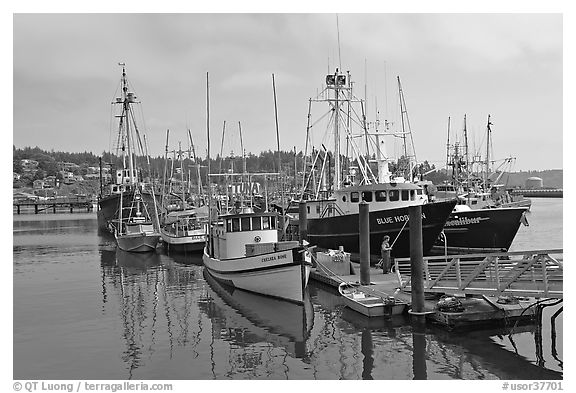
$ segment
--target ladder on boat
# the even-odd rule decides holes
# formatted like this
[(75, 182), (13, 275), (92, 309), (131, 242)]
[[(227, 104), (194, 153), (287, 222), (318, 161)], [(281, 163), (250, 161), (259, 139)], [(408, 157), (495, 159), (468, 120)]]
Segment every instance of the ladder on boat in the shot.
[[(544, 250), (504, 252), (485, 254), (452, 255), (444, 256), (424, 257), (424, 292), (455, 294), (469, 294), (503, 296), (515, 296), (563, 299), (563, 249), (558, 249)], [(400, 258), (395, 260), (396, 273), (402, 290), (410, 290), (411, 273), (410, 266), (410, 258)]]

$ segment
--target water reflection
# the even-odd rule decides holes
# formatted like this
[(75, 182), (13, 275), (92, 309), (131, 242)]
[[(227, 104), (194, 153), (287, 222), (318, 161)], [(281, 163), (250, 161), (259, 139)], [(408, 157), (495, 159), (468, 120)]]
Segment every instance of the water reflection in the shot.
[[(248, 348), (255, 344), (263, 342), (286, 350), (288, 354), (296, 358), (307, 359), (306, 343), (314, 322), (314, 312), (311, 300), (307, 292), (303, 304), (297, 304), (244, 291), (222, 284), (205, 272), (204, 277), (210, 289), (207, 293), (210, 301), (205, 303), (211, 307), (201, 307), (211, 320), (213, 324), (213, 333), (217, 339), (228, 341), (238, 348)], [(244, 363), (238, 366), (249, 370), (255, 367), (255, 359), (243, 356), (239, 360)]]
[(428, 324), (423, 331), (416, 331), (407, 317), (367, 318), (345, 307), (336, 290), (313, 282), (308, 286), (309, 301), (300, 306), (228, 288), (204, 278), (201, 255), (166, 254), (161, 249), (151, 254), (133, 254), (117, 251), (113, 237), (97, 236), (95, 218), (78, 220), (63, 217), (36, 222), (25, 220), (14, 223), (14, 375), (19, 379), (81, 379), (86, 377), (120, 379), (366, 379), (382, 380), (439, 379), (515, 379), (544, 380), (561, 379), (563, 371), (562, 330), (562, 304), (545, 303), (539, 310), (537, 323), (490, 330), (451, 332)]
[[(198, 287), (196, 267), (181, 266), (161, 259), (161, 255), (156, 252), (148, 253), (131, 253), (107, 247), (101, 250), (102, 292), (103, 313), (107, 311), (106, 307), (114, 307), (115, 303), (109, 306), (110, 296), (115, 296), (118, 302), (118, 313), (122, 322), (122, 336), (125, 346), (121, 357), (127, 368), (127, 377), (132, 379), (134, 370), (144, 365), (145, 359), (150, 357), (157, 349), (157, 345), (163, 346), (167, 340), (170, 358), (176, 347), (184, 347), (198, 342), (202, 331), (201, 321), (192, 313)], [(193, 351), (192, 356), (198, 358), (198, 352)]]

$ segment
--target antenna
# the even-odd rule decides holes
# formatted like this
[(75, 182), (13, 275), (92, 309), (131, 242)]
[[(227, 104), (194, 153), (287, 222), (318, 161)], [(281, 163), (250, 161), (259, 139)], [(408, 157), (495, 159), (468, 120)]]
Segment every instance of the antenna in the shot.
[(341, 70), (342, 69), (341, 60), (340, 41), (339, 24), (338, 13), (336, 16), (337, 32), (338, 50), (339, 69)]

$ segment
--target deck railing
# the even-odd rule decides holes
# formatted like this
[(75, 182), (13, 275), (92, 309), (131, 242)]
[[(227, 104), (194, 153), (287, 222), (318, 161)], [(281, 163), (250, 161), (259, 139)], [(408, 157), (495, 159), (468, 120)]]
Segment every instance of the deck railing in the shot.
[[(485, 254), (453, 255), (444, 256), (424, 257), (424, 291), (429, 292), (456, 294), (509, 295), (548, 298), (563, 298), (563, 249), (558, 249), (545, 250), (504, 252)], [(401, 289), (409, 290), (411, 277), (410, 264), (410, 258), (395, 259), (396, 272)]]

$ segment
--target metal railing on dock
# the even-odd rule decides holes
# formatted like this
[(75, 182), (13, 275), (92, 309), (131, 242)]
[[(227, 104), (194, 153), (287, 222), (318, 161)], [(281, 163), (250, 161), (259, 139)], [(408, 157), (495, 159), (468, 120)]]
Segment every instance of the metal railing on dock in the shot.
[[(483, 254), (454, 255), (444, 256), (424, 257), (424, 291), (429, 292), (457, 294), (506, 295), (563, 299), (563, 249), (558, 249), (545, 250), (506, 252)], [(410, 290), (411, 273), (410, 268), (410, 258), (400, 258), (395, 260), (396, 272), (401, 289)]]

